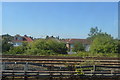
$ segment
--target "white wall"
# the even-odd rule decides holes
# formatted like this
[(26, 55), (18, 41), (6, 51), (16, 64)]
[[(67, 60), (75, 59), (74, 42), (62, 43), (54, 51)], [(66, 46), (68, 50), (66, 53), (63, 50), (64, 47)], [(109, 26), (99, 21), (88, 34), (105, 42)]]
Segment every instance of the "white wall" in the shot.
[(15, 42), (14, 41), (13, 46), (18, 46), (22, 45), (22, 42)]

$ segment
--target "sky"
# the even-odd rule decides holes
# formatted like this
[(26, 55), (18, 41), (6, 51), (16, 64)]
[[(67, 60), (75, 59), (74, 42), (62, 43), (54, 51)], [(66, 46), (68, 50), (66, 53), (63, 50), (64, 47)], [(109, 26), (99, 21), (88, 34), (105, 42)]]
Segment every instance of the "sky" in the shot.
[(91, 27), (96, 27), (96, 26), (104, 32), (106, 32), (116, 38), (118, 37), (118, 3), (116, 2), (3, 2), (2, 5), (2, 34), (4, 34), (17, 35), (15, 34), (26, 35), (24, 34), (38, 38), (42, 38), (46, 36), (46, 35), (51, 36), (58, 36), (61, 38), (83, 38), (83, 39), (87, 38)]

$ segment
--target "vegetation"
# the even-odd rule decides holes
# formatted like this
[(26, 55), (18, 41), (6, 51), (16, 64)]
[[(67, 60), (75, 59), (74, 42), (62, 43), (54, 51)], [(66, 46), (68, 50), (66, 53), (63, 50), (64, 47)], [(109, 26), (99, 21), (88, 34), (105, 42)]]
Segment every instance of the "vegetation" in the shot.
[(104, 32), (103, 32), (96, 27), (95, 28), (91, 28), (90, 31), (91, 32), (87, 35), (89, 35), (88, 39), (92, 41), (92, 43), (90, 47), (90, 51), (93, 53), (118, 53), (119, 46), (120, 44), (118, 44), (118, 40), (115, 39), (110, 35)]
[(13, 47), (10, 48), (9, 51), (8, 51), (4, 54), (11, 54), (18, 55), (22, 54), (22, 55), (26, 52), (28, 44), (27, 42), (23, 42), (21, 46)]
[(12, 47), (14, 46), (10, 43), (13, 39), (13, 37), (7, 34), (6, 35), (2, 35), (2, 50), (3, 54), (7, 54), (24, 55), (47, 55), (51, 56), (55, 55), (62, 56), (72, 56), (89, 57), (118, 57), (118, 53), (120, 53), (120, 40), (115, 39), (110, 35), (106, 33), (101, 31), (101, 30), (96, 27), (94, 29), (93, 26), (90, 30), (89, 37), (87, 39), (91, 40), (90, 50), (89, 52), (85, 52), (85, 48), (83, 44), (79, 42), (77, 42), (74, 44), (73, 51), (77, 53), (75, 54), (68, 55), (67, 52), (67, 48), (65, 44), (66, 43), (61, 42), (58, 35), (58, 37), (49, 36), (51, 37), (47, 36), (46, 35), (46, 39), (44, 39), (34, 40), (34, 41), (29, 43), (25, 42), (24, 41), (22, 45), (17, 47)]
[(85, 57), (118, 57), (119, 53), (97, 53), (85, 52), (79, 52), (81, 51), (77, 52), (76, 54), (66, 55), (68, 54), (59, 54), (56, 56), (72, 56)]
[(118, 42), (117, 48), (118, 46), (117, 50), (119, 54), (120, 52), (120, 40), (117, 40)]
[(61, 54), (66, 54), (67, 53), (67, 49), (64, 43), (60, 42), (56, 40), (52, 39), (44, 40), (46, 39), (40, 39), (42, 40), (37, 40), (28, 44), (26, 41), (26, 43), (24, 42), (21, 46), (15, 47), (13, 47), (6, 53), (11, 54), (17, 54), (32, 55), (46, 55)]
[(82, 43), (78, 42), (77, 42), (75, 43), (74, 44), (73, 51), (76, 52), (81, 51), (85, 51), (85, 48)]
[(46, 55), (59, 54), (66, 54), (67, 53), (67, 49), (64, 43), (58, 41), (54, 39), (50, 39), (46, 40), (37, 40), (29, 44), (26, 52), (30, 54), (42, 55)]
[(6, 35), (2, 35), (2, 52), (4, 52), (9, 51), (12, 46), (12, 44), (8, 42), (11, 42), (13, 39), (13, 37), (7, 34)]
[(101, 33), (101, 35), (96, 36), (91, 45), (90, 50), (91, 52), (96, 53), (117, 53), (117, 47), (118, 49), (117, 44), (118, 46), (117, 40), (115, 40), (109, 35), (105, 33)]
[(96, 36), (101, 35), (102, 31), (103, 30), (99, 30), (98, 27), (93, 28), (93, 26), (90, 30), (90, 33), (87, 35), (90, 37), (86, 38), (92, 41), (93, 41)]
[(46, 39), (59, 39), (59, 35), (58, 37), (50, 36), (48, 36), (47, 34)]

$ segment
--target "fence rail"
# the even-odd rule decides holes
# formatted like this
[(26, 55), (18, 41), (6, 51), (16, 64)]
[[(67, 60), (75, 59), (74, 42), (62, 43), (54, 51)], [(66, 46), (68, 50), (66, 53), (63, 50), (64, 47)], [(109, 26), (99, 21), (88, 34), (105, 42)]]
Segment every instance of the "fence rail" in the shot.
[[(86, 58), (76, 57), (54, 57), (48, 56), (50, 57), (44, 56), (16, 56), (4, 55), (2, 59), (2, 68), (3, 66), (2, 74), (3, 80), (5, 80), (9, 78), (12, 78), (13, 80), (21, 77), (22, 78), (25, 80), (32, 78), (34, 78), (40, 80), (42, 76), (44, 78), (49, 78), (49, 80), (52, 80), (52, 78), (68, 78), (68, 76), (72, 80), (76, 78), (84, 78), (99, 77), (103, 78), (108, 77), (112, 79), (113, 78), (115, 78), (115, 80), (120, 80), (120, 59), (118, 58), (99, 58), (93, 57), (95, 58), (90, 57)], [(81, 66), (81, 63), (87, 62), (90, 63), (84, 65), (83, 63)], [(95, 62), (90, 64), (91, 63), (88, 62), (93, 62)], [(99, 64), (94, 64), (97, 63)], [(110, 80), (109, 78), (108, 80)]]
[(32, 58), (38, 59), (36, 58), (40, 59), (38, 58), (43, 59), (86, 59), (84, 58), (89, 59), (95, 59), (100, 60), (98, 59), (103, 60), (120, 60), (120, 55), (119, 53), (118, 57), (115, 58), (111, 57), (78, 57), (64, 56), (38, 56), (24, 55), (0, 55), (0, 57), (7, 58), (31, 58), (34, 59)]
[[(54, 67), (54, 65), (50, 66), (52, 65), (46, 65), (38, 63), (34, 63), (22, 62), (4, 62), (2, 63), (4, 67), (4, 68), (2, 72), (3, 77), (15, 77), (13, 78), (20, 76), (26, 76), (28, 78), (33, 76), (36, 77), (34, 76), (45, 77), (58, 77), (62, 76), (63, 77), (72, 75), (73, 76), (77, 76), (81, 75), (88, 76), (94, 76), (92, 75), (101, 76), (99, 75), (104, 76), (110, 76), (108, 77), (116, 76), (120, 76), (120, 66), (103, 66), (99, 65), (87, 66), (71, 66), (73, 65), (66, 67), (67, 66), (61, 67)], [(30, 71), (28, 68), (29, 65), (39, 66), (43, 67), (47, 67), (48, 68), (47, 71), (40, 71), (38, 70), (34, 71)], [(21, 70), (15, 69), (15, 66), (18, 65), (21, 64), (24, 66), (23, 70)], [(12, 70), (10, 70), (5, 67), (7, 65), (9, 65), (12, 64), (14, 65)], [(60, 71), (56, 69), (61, 69), (61, 71)], [(90, 68), (92, 69), (89, 69)]]

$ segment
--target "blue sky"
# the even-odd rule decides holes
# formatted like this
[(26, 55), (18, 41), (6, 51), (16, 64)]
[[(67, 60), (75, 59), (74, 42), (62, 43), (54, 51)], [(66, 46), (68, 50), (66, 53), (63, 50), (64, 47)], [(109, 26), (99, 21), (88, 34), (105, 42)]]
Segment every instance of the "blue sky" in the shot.
[(47, 35), (52, 36), (50, 35), (56, 36), (60, 36), (60, 38), (87, 38), (91, 27), (96, 27), (97, 25), (100, 30), (101, 28), (103, 32), (106, 32), (110, 34), (116, 38), (118, 35), (118, 3), (116, 2), (57, 2), (59, 3), (51, 2), (15, 2), (11, 2), (5, 3), (6, 2), (2, 3), (2, 21), (3, 25), (2, 29), (2, 33), (5, 34), (7, 33), (11, 35), (19, 34), (24, 35), (24, 34), (33, 36), (34, 37), (44, 37)]

